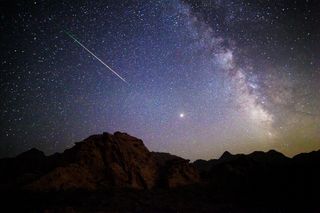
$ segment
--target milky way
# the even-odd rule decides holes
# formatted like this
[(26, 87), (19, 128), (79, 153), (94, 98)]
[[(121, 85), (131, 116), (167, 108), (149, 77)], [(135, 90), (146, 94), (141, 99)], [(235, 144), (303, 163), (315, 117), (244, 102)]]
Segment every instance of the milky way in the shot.
[[(225, 150), (235, 153), (245, 153), (257, 150), (276, 149), (290, 156), (294, 154), (320, 148), (320, 3), (312, 0), (299, 1), (207, 0), (194, 1), (190, 0), (154, 1), (143, 0), (139, 1), (79, 1), (72, 3), (65, 1), (14, 1), (1, 1), (1, 16), (1, 53), (0, 156), (11, 156), (34, 146), (49, 153), (63, 150), (90, 135), (104, 132), (123, 131), (143, 139), (150, 150), (170, 152), (190, 159), (219, 157)], [(66, 28), (103, 61), (115, 70), (121, 70), (121, 74), (131, 85), (124, 84), (89, 54), (78, 46), (63, 32)]]

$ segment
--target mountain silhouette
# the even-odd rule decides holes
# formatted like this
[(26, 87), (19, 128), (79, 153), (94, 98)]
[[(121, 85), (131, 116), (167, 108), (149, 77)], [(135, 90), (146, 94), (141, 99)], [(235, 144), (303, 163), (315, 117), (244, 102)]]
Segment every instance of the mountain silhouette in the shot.
[(116, 132), (112, 134), (106, 133), (91, 136), (62, 152), (47, 156), (41, 151), (34, 148), (23, 153), (13, 158), (0, 159), (0, 190), (4, 196), (2, 209), (6, 211), (55, 212), (240, 212), (290, 212), (294, 211), (315, 212), (319, 211), (318, 202), (318, 193), (320, 189), (320, 151), (305, 153), (289, 158), (274, 150), (266, 152), (258, 151), (248, 154), (232, 154), (226, 150), (219, 159), (203, 160), (197, 160), (191, 164), (189, 160), (168, 153), (150, 152), (141, 140), (126, 133)]
[(98, 135), (94, 135), (89, 137), (83, 141), (76, 143), (74, 147), (66, 150), (60, 154), (55, 154), (47, 157), (40, 151), (36, 149), (32, 149), (19, 155), (15, 158), (1, 160), (1, 172), (0, 179), (3, 182), (7, 181), (6, 186), (16, 188), (39, 191), (53, 191), (79, 189), (94, 190), (108, 188), (120, 188), (124, 187), (133, 188), (149, 189), (157, 187), (172, 187), (195, 183), (200, 179), (196, 169), (186, 160), (182, 158), (163, 153), (154, 153), (149, 151), (145, 146), (141, 140), (124, 133), (117, 132), (113, 134), (105, 133)]

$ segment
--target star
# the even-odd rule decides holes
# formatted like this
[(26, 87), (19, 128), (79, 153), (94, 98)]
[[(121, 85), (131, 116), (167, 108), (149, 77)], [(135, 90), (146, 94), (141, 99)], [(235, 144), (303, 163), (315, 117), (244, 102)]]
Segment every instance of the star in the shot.
[[(154, 151), (170, 151), (175, 150), (175, 154), (192, 159), (219, 156), (227, 149), (236, 153), (266, 149), (278, 149), (288, 155), (319, 149), (320, 116), (320, 64), (317, 54), (320, 50), (317, 39), (320, 35), (320, 9), (318, 1), (250, 1), (244, 0), (222, 1), (193, 0), (157, 1), (152, 0), (136, 1), (103, 0), (89, 1), (78, 9), (78, 4), (62, 0), (55, 4), (44, 1), (27, 1), (21, 5), (18, 0), (2, 13), (1, 18), (0, 59), (1, 70), (0, 87), (0, 157), (15, 155), (32, 147), (42, 149), (48, 154), (62, 150), (89, 135), (101, 132), (113, 132), (122, 130), (144, 140), (153, 147)], [(77, 42), (66, 34), (65, 29), (76, 38)], [(44, 12), (32, 14), (33, 10)], [(83, 44), (90, 52), (81, 48)], [(248, 145), (239, 147), (239, 143)]]

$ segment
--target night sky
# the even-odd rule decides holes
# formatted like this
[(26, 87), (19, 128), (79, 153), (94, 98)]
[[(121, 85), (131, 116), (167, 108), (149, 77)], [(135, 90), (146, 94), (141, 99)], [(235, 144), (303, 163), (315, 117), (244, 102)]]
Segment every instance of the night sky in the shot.
[[(0, 42), (1, 53), (0, 58), (0, 157), (13, 156), (34, 146), (49, 154), (63, 150), (90, 135), (105, 132), (123, 131), (142, 139), (149, 150), (169, 152), (193, 160), (199, 158), (205, 159), (218, 157), (227, 150), (233, 153), (246, 153), (258, 150), (276, 149), (289, 156), (302, 152), (320, 149), (320, 0), (196, 0), (82, 1), (11, 1), (1, 1)], [(73, 36), (122, 77), (127, 83), (122, 80), (71, 38), (67, 33)]]

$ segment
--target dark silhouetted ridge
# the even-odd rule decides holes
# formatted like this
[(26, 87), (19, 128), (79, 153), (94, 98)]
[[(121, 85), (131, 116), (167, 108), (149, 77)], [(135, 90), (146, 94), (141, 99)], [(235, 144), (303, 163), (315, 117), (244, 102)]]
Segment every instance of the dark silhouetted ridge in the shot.
[(117, 132), (113, 134), (105, 133), (90, 136), (61, 153), (45, 156), (42, 151), (35, 149), (29, 150), (13, 158), (0, 159), (0, 192), (4, 195), (2, 201), (1, 212), (319, 212), (320, 170), (320, 151), (300, 154), (292, 158), (288, 158), (281, 153), (273, 150), (267, 152), (257, 151), (247, 154), (232, 154), (226, 150), (219, 159), (203, 160), (196, 160), (193, 164), (186, 159), (168, 153), (150, 152), (141, 140), (126, 133)]

